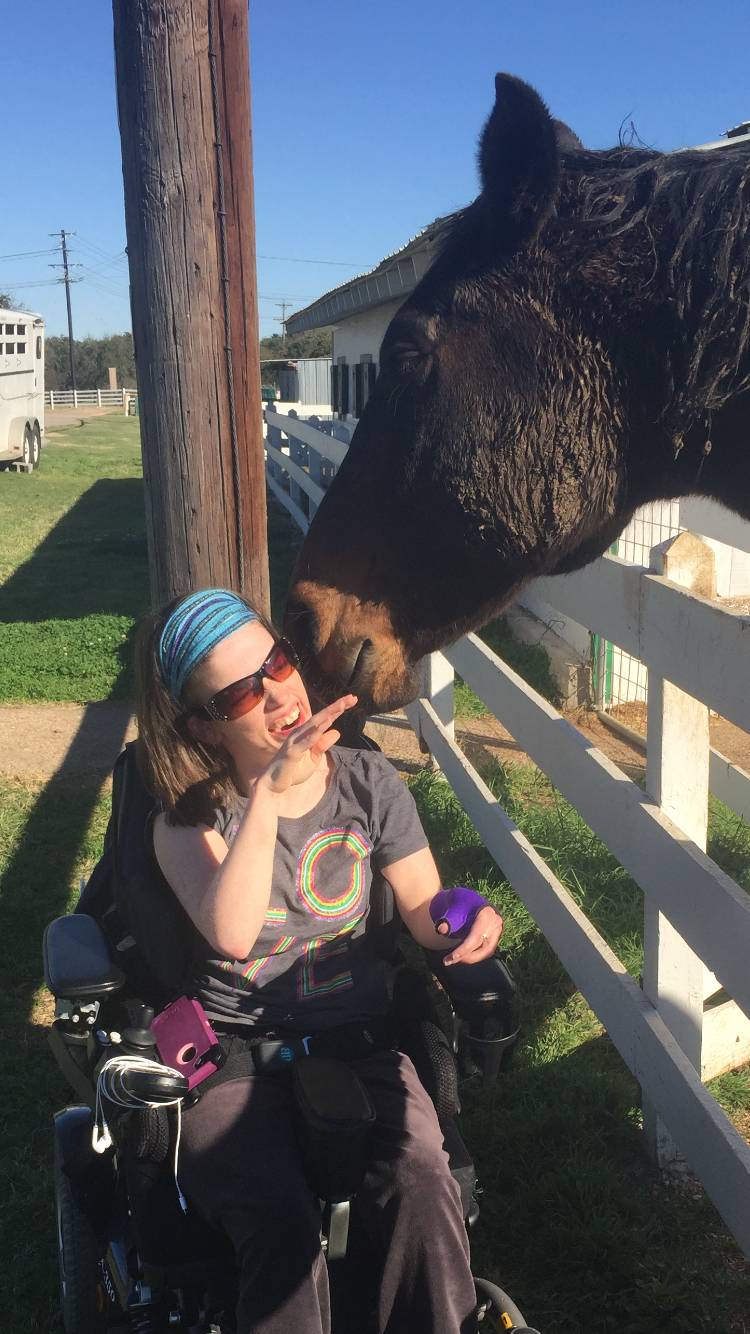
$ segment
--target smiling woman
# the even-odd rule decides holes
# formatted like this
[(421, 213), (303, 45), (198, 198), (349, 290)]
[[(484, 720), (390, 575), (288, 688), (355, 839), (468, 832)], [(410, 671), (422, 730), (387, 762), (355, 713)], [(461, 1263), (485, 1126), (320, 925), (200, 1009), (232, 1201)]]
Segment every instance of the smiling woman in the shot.
[[(428, 1292), (435, 1334), (458, 1334), (475, 1309), (475, 1295), (459, 1193), (450, 1172), (435, 1108), (408, 1057), (392, 1048), (387, 1022), (386, 966), (366, 937), (374, 873), (381, 874), (392, 889), (401, 918), (419, 945), (449, 948), (445, 962), (478, 963), (494, 954), (503, 922), (486, 900), (479, 899), (460, 941), (439, 934), (429, 908), (441, 885), (411, 794), (378, 750), (338, 747), (337, 721), (358, 702), (348, 693), (314, 714), (293, 650), (247, 601), (226, 589), (204, 589), (177, 600), (143, 622), (138, 641), (138, 707), (142, 774), (161, 807), (146, 831), (147, 851), (185, 913), (190, 995), (203, 1006), (220, 1042), (251, 1052), (265, 1038), (336, 1044), (343, 1060), (345, 1046), (377, 1112), (368, 1176), (358, 1198), (383, 1265), (378, 1329), (394, 1328), (389, 1312), (399, 1310), (407, 1326), (417, 1328)], [(183, 1116), (179, 1180), (194, 1207), (229, 1233), (240, 1260), (239, 1334), (282, 1334), (293, 1322), (302, 1334), (329, 1334), (327, 1273), (320, 1246), (320, 1213), (306, 1180), (291, 1118), (291, 1086), (254, 1071), (213, 1086)]]

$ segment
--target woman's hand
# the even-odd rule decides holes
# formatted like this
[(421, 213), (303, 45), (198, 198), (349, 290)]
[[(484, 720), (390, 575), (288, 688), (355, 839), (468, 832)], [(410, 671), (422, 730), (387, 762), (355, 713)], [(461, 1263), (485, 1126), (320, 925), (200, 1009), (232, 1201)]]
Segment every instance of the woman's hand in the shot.
[(280, 795), (309, 776), (317, 760), (339, 740), (340, 734), (332, 725), (341, 714), (356, 704), (358, 696), (347, 694), (313, 715), (307, 722), (297, 728), (286, 737), (276, 756), (256, 780), (256, 787)]
[[(457, 963), (474, 964), (492, 956), (496, 949), (503, 930), (503, 920), (491, 905), (487, 904), (476, 915), (471, 927), (464, 940), (444, 958), (443, 963), (448, 966)], [(446, 934), (439, 927), (438, 934)]]

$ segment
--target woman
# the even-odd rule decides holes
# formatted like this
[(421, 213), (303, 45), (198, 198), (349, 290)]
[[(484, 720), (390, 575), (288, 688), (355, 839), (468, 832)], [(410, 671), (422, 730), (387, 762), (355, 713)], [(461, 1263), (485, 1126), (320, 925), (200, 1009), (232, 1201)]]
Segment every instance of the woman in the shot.
[[(245, 600), (225, 590), (208, 589), (178, 600), (144, 623), (138, 646), (139, 741), (145, 778), (162, 805), (153, 827), (153, 847), (160, 869), (196, 929), (194, 992), (219, 1033), (330, 1034), (373, 1036), (387, 1003), (383, 973), (364, 941), (373, 868), (388, 880), (405, 924), (418, 943), (435, 948), (436, 930), (429, 907), (441, 884), (410, 794), (382, 754), (336, 747), (335, 721), (357, 701), (347, 694), (314, 715), (291, 648)], [(319, 1246), (320, 1210), (305, 1179), (296, 1145), (288, 1079), (270, 1074), (251, 1074), (211, 1087), (184, 1116), (179, 1170), (182, 1188), (202, 1214), (231, 1237), (239, 1260), (239, 1334), (327, 1334), (330, 1318), (326, 1265)], [(377, 1110), (367, 1174), (356, 1203), (360, 1219), (384, 1257), (377, 1312), (377, 1330), (453, 1334), (470, 1329), (475, 1298), (458, 1190), (450, 1174), (435, 1111), (407, 1057), (382, 1045), (366, 1056), (359, 1041), (350, 1060)], [(494, 952), (503, 924), (493, 908), (484, 903), (464, 940), (446, 961), (477, 962)]]

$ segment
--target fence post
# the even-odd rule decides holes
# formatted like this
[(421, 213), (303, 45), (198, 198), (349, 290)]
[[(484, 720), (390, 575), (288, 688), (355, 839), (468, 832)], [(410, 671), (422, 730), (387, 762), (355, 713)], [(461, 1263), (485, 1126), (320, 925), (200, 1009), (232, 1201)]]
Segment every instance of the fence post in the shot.
[[(293, 433), (293, 429), (287, 429), (289, 444), (289, 460), (303, 469), (307, 464), (307, 449), (303, 442)], [(289, 494), (296, 505), (306, 513), (307, 494), (296, 480), (290, 474), (289, 479)], [(296, 410), (290, 410), (288, 416), (295, 420), (299, 419)]]
[[(705, 851), (707, 842), (709, 779), (709, 710), (705, 705), (649, 670), (647, 732), (647, 791), (687, 837)], [(704, 996), (707, 988), (707, 969), (661, 912), (646, 898), (644, 905), (644, 990), (698, 1073), (702, 1066)], [(705, 597), (715, 597), (715, 570), (713, 549), (692, 534), (684, 533), (650, 549), (650, 571)], [(679, 1158), (679, 1150), (652, 1105), (643, 1100), (644, 1129), (651, 1153), (662, 1168)]]
[[(266, 439), (267, 443), (281, 452), (282, 446), (282, 436), (281, 429), (274, 424), (267, 423)], [(266, 462), (266, 468), (269, 475), (276, 481), (282, 483), (282, 470), (275, 460), (267, 457)]]
[[(455, 709), (454, 702), (454, 685), (455, 675), (453, 667), (442, 653), (437, 652), (427, 656), (422, 662), (422, 681), (420, 697), (429, 701), (438, 717), (445, 727), (451, 740), (454, 740), (455, 729), (454, 720)], [(407, 716), (417, 735), (422, 753), (429, 753), (429, 748), (424, 739), (421, 727), (421, 720), (418, 700), (406, 708)]]
[[(323, 462), (321, 454), (316, 450), (308, 445), (308, 475), (317, 485), (322, 486), (322, 466)], [(309, 518), (312, 519), (317, 511), (318, 505), (312, 497), (308, 497)]]
[(54, 391), (51, 390), (49, 391), (50, 395), (50, 408), (54, 410)]
[(99, 387), (97, 390), (97, 404), (100, 409), (102, 405), (101, 390)]

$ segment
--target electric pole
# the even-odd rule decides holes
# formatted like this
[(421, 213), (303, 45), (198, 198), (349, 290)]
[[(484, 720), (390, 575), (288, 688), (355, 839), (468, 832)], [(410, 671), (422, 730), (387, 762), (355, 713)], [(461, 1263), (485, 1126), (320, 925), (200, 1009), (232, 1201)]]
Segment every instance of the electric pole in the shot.
[(282, 310), (282, 317), (275, 317), (276, 322), (280, 322), (282, 327), (282, 351), (286, 353), (286, 309), (290, 307), (292, 303), (288, 302), (276, 302), (276, 306)]
[(223, 585), (245, 592), (263, 610), (269, 606), (265, 485), (257, 308), (247, 0), (113, 0), (115, 59), (134, 340), (136, 351), (152, 597), (155, 603), (200, 586)]
[(75, 394), (77, 387), (75, 373), (75, 365), (72, 320), (71, 296), (70, 289), (71, 283), (76, 280), (70, 278), (67, 245), (67, 235), (75, 235), (75, 233), (67, 233), (63, 228), (59, 231), (48, 235), (53, 236), (59, 236), (62, 254), (62, 265), (54, 264), (49, 267), (63, 268), (63, 281), (65, 285), (67, 310), (69, 357), (71, 387)]

